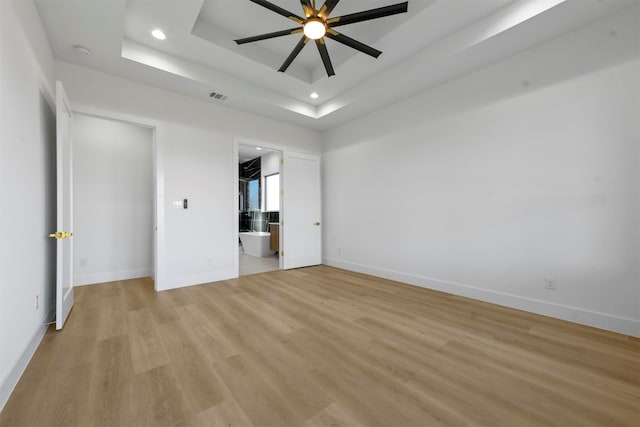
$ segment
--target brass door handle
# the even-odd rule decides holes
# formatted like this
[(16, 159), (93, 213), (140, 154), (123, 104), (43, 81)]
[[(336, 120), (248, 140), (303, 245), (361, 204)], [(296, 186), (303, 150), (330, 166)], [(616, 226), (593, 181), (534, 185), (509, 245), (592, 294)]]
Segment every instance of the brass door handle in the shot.
[(66, 232), (62, 231), (64, 232), (58, 232), (50, 234), (49, 233), (49, 237), (57, 239), (64, 239), (72, 236), (74, 234), (70, 232)]
[(315, 222), (314, 225), (316, 226), (320, 226), (320, 222)]

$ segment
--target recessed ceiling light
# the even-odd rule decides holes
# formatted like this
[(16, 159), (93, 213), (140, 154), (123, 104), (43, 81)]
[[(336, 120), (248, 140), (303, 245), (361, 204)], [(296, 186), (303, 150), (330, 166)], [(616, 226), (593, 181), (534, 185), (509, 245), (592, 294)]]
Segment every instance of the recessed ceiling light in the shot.
[(262, 147), (256, 147), (256, 150), (262, 150)]
[(310, 95), (311, 98), (313, 99), (317, 99), (319, 97), (318, 93), (314, 92), (313, 91)]
[(73, 48), (75, 53), (82, 56), (87, 56), (91, 54), (91, 50), (84, 46), (80, 45), (74, 45)]
[(153, 37), (154, 37), (159, 40), (164, 40), (166, 39), (166, 35), (165, 34), (162, 30), (158, 29), (154, 29), (151, 33)]

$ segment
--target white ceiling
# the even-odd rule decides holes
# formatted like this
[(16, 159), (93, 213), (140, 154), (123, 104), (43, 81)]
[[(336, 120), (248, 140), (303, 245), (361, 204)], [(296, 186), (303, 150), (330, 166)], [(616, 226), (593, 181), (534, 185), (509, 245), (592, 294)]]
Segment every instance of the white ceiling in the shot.
[[(409, 0), (409, 13), (339, 27), (339, 31), (384, 52), (377, 60), (328, 39), (327, 45), (336, 73), (334, 77), (327, 77), (316, 47), (307, 46), (285, 74), (277, 70), (301, 36), (294, 35), (238, 46), (233, 39), (296, 27), (296, 23), (247, 0), (36, 0), (36, 4), (56, 58), (201, 99), (315, 129), (324, 130), (439, 85), (637, 3), (631, 0)], [(331, 17), (396, 3), (401, 0), (341, 0)], [(275, 4), (299, 15), (303, 13), (299, 0), (270, 0)], [(155, 39), (149, 34), (153, 28), (161, 28), (168, 36), (163, 42)], [(74, 52), (73, 45), (87, 46), (93, 53), (84, 57)], [(210, 99), (211, 91), (228, 96), (225, 101)], [(315, 91), (321, 96), (313, 101), (308, 95)]]

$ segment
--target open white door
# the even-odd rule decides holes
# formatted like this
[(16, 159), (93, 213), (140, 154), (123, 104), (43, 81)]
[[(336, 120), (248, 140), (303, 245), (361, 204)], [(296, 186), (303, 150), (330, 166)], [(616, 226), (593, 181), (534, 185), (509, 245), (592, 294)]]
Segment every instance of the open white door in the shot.
[(319, 157), (305, 154), (285, 152), (282, 174), (283, 193), (282, 200), (283, 223), (282, 228), (282, 268), (289, 269), (321, 264), (321, 200), (320, 161)]
[(61, 330), (74, 302), (73, 283), (73, 248), (71, 239), (73, 222), (72, 215), (72, 153), (71, 148), (72, 114), (69, 102), (61, 82), (56, 81), (56, 114), (57, 136), (56, 160), (57, 170), (57, 231), (49, 236), (57, 240), (56, 250), (57, 254), (56, 281), (56, 329)]

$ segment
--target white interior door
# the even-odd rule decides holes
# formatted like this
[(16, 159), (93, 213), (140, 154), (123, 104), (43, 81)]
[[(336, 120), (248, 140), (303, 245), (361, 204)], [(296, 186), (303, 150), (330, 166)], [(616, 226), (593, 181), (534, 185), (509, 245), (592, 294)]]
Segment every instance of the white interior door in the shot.
[(69, 103), (61, 81), (56, 81), (56, 114), (57, 136), (56, 161), (57, 167), (57, 231), (50, 236), (56, 239), (57, 266), (56, 271), (56, 329), (62, 329), (65, 321), (70, 312), (74, 302), (73, 283), (73, 247), (71, 238), (73, 222), (72, 213), (72, 152), (71, 148), (72, 114)]
[(282, 229), (282, 265), (284, 269), (289, 269), (321, 264), (321, 194), (320, 171), (320, 158), (316, 156), (289, 152), (285, 152), (282, 173), (283, 188), (282, 203), (283, 222)]

